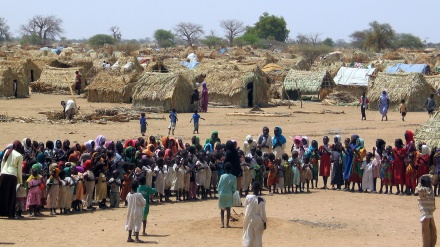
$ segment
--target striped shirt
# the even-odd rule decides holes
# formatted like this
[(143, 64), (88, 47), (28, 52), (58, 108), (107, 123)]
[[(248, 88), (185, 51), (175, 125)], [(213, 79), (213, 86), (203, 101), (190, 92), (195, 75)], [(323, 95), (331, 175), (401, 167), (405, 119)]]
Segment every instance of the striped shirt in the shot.
[(435, 198), (432, 189), (427, 187), (423, 187), (419, 184), (416, 189), (416, 193), (420, 194), (419, 195), (419, 200), (418, 198), (419, 203), (419, 207), (421, 215), (420, 221), (422, 221), (425, 219), (429, 218), (433, 218), (433, 213), (436, 209), (435, 204)]

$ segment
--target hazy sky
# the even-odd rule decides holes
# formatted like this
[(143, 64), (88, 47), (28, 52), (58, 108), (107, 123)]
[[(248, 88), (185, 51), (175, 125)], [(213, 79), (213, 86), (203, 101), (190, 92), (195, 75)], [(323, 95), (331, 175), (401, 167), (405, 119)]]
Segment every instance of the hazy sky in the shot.
[(70, 39), (88, 38), (99, 33), (110, 34), (109, 28), (114, 25), (120, 26), (123, 39), (136, 39), (148, 37), (152, 37), (155, 30), (160, 28), (170, 30), (179, 22), (192, 22), (202, 25), (207, 34), (211, 30), (215, 30), (217, 35), (224, 35), (219, 25), (220, 20), (229, 19), (236, 19), (242, 21), (247, 25), (253, 25), (263, 12), (285, 17), (290, 32), (289, 38), (295, 38), (298, 33), (321, 33), (321, 39), (329, 37), (334, 40), (343, 39), (350, 41), (348, 36), (355, 31), (366, 29), (369, 22), (376, 20), (381, 23), (389, 23), (398, 33), (411, 33), (428, 42), (440, 43), (440, 34), (438, 30), (440, 23), (440, 0), (415, 1), (399, 0), (305, 0), (301, 1), (289, 0), (221, 0), (217, 1), (205, 0), (164, 0), (160, 1), (140, 0), (112, 1), (94, 0), (57, 1), (49, 0), (14, 0), (10, 1), (2, 0), (0, 11), (0, 17), (4, 17), (16, 37), (19, 35), (19, 26), (35, 15), (55, 15), (63, 20), (64, 36)]

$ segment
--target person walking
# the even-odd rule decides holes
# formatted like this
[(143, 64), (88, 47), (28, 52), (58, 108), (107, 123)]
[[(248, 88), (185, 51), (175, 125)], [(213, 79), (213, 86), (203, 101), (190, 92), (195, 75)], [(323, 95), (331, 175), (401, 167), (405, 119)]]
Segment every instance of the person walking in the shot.
[(366, 114), (365, 112), (368, 107), (369, 101), (367, 97), (366, 98), (366, 94), (367, 93), (363, 92), (358, 104), (357, 107), (361, 106), (361, 113), (362, 117), (361, 120), (366, 120)]
[(433, 115), (434, 110), (436, 106), (435, 104), (434, 95), (435, 94), (431, 94), (430, 97), (427, 98), (425, 102), (425, 107), (427, 111), (430, 116)]

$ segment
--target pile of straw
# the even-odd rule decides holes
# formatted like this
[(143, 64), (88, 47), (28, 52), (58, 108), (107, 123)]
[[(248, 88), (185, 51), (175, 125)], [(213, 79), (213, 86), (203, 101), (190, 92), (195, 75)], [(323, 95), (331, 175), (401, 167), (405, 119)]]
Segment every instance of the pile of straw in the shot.
[(440, 146), (440, 113), (438, 110), (428, 121), (415, 131), (415, 139), (416, 143), (425, 142), (431, 149), (431, 150), (435, 148)]
[(354, 95), (346, 92), (340, 91), (336, 91), (331, 93), (322, 101), (323, 104), (328, 105), (344, 105), (352, 103), (357, 103), (357, 97)]

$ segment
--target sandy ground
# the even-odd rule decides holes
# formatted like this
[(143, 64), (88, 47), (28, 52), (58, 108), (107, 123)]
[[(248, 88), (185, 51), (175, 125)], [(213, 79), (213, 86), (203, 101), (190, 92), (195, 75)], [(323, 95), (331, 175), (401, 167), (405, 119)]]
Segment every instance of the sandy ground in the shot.
[[(268, 227), (263, 236), (264, 246), (421, 246), (421, 227), (416, 197), (375, 194), (365, 194), (318, 190), (312, 190), (311, 194), (270, 195), (264, 193), (267, 203)], [(322, 142), (322, 135), (333, 136), (338, 133), (344, 138), (356, 133), (365, 139), (367, 149), (371, 150), (377, 138), (382, 138), (392, 145), (395, 138), (403, 138), (403, 133), (408, 129), (414, 130), (428, 119), (426, 112), (408, 113), (405, 123), (401, 121), (399, 113), (391, 111), (388, 122), (381, 122), (379, 113), (375, 111), (367, 111), (367, 121), (360, 121), (360, 109), (355, 107), (324, 106), (318, 103), (310, 103), (304, 102), (302, 110), (299, 106), (262, 109), (271, 113), (288, 113), (294, 111), (318, 111), (325, 109), (339, 112), (344, 110), (345, 114), (296, 114), (292, 117), (226, 117), (226, 113), (247, 111), (247, 109), (208, 108), (209, 112), (200, 114), (207, 121), (201, 121), (200, 132), (201, 141), (207, 138), (212, 130), (218, 130), (221, 140), (234, 139), (242, 144), (246, 135), (251, 134), (256, 138), (263, 126), (282, 126), (284, 136), (305, 135)], [(18, 247), (42, 242), (46, 246), (78, 246), (87, 243), (104, 246), (118, 246), (125, 243), (128, 234), (124, 230), (126, 209), (123, 207), (118, 209), (98, 210), (94, 212), (64, 216), (32, 218), (27, 217), (23, 220), (8, 220), (0, 217), (0, 243), (15, 243)], [(220, 229), (219, 212), (216, 199), (207, 201), (185, 202), (151, 206), (147, 229), (150, 235), (142, 238), (149, 244), (158, 244), (164, 246), (240, 246), (242, 230), (241, 220), (232, 223), (232, 229)], [(127, 123), (108, 123), (104, 125), (89, 123), (61, 124), (8, 122), (0, 124), (0, 148), (17, 139), (21, 140), (26, 137), (41, 141), (60, 139), (82, 142), (102, 134), (112, 140), (139, 137), (139, 121), (131, 121)], [(32, 94), (28, 99), (0, 100), (0, 113), (13, 117), (23, 116), (45, 119), (38, 111), (60, 110), (60, 102), (67, 96)], [(188, 142), (192, 134), (191, 113), (178, 114), (179, 121), (175, 135)], [(167, 133), (168, 120), (149, 120), (147, 135), (163, 135)], [(90, 103), (82, 98), (76, 99), (83, 112), (90, 112), (95, 108), (112, 108), (118, 106), (130, 107), (124, 104), (104, 104)], [(243, 208), (233, 208), (238, 215), (243, 214)], [(437, 222), (440, 216), (436, 213), (435, 218)], [(318, 186), (323, 185), (320, 179)]]

